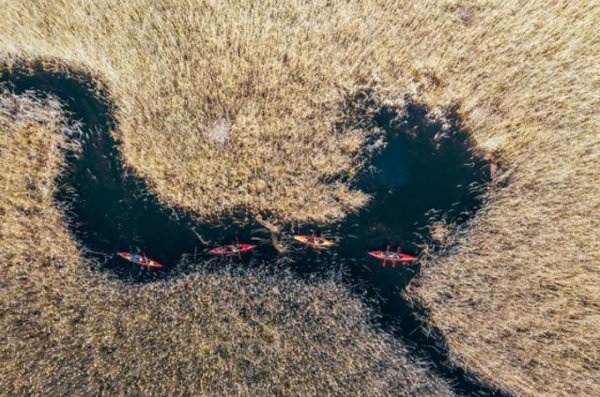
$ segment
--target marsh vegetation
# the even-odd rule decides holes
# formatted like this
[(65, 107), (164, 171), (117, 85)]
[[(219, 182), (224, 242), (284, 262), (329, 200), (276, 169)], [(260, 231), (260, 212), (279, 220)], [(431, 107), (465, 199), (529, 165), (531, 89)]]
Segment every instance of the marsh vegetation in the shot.
[[(435, 366), (437, 375), (454, 384), (453, 389), (464, 393), (493, 393), (488, 389), (469, 380), (462, 372), (448, 366), (441, 354), (427, 346), (438, 342), (421, 333), (412, 316), (412, 310), (399, 293), (418, 270), (418, 266), (378, 270), (377, 262), (368, 259), (367, 250), (391, 242), (406, 241), (404, 248), (414, 251), (423, 238), (417, 236), (434, 218), (446, 222), (463, 222), (476, 208), (489, 176), (487, 161), (471, 150), (469, 137), (454, 120), (448, 119), (443, 124), (429, 119), (427, 109), (411, 104), (402, 109), (384, 107), (375, 101), (373, 93), (361, 92), (350, 99), (348, 109), (366, 128), (379, 130), (371, 142), (372, 166), (361, 172), (357, 184), (372, 197), (367, 208), (328, 231), (337, 235), (338, 245), (318, 254), (300, 246), (278, 253), (265, 238), (250, 262), (243, 263), (261, 274), (294, 271), (296, 275), (314, 280), (326, 280), (333, 276), (332, 268), (337, 269), (336, 280), (350, 286), (382, 315), (376, 326), (383, 325), (409, 344), (412, 359), (421, 359)], [(196, 223), (184, 213), (165, 210), (153, 194), (145, 188), (144, 181), (125, 173), (117, 154), (117, 147), (108, 132), (115, 125), (109, 113), (110, 105), (105, 98), (97, 95), (90, 77), (81, 73), (46, 71), (37, 65), (4, 71), (0, 79), (14, 94), (6, 92), (6, 96), (24, 95), (30, 99), (51, 97), (60, 101), (65, 116), (77, 121), (77, 130), (65, 135), (64, 170), (56, 180), (55, 205), (63, 210), (63, 220), (92, 269), (109, 271), (127, 283), (154, 282), (199, 271), (220, 270), (227, 261), (207, 261), (206, 246), (214, 243), (233, 229), (252, 238), (269, 233), (257, 229), (257, 224), (243, 224), (239, 211), (217, 225)], [(168, 266), (168, 271), (144, 270), (117, 257), (114, 253), (136, 244), (153, 258)], [(238, 269), (236, 274), (241, 277), (245, 274)]]
[(199, 267), (194, 274), (143, 285), (126, 285), (88, 267), (66, 227), (64, 215), (54, 199), (64, 154), (78, 148), (65, 146), (67, 139), (81, 134), (78, 125), (65, 120), (60, 103), (54, 98), (40, 99), (32, 94), (15, 95), (3, 90), (0, 95), (0, 148), (5, 169), (0, 178), (3, 193), (0, 208), (3, 221), (0, 236), (1, 259), (6, 264), (0, 294), (2, 305), (2, 338), (1, 351), (4, 363), (0, 384), (7, 395), (74, 394), (233, 394), (318, 395), (323, 389), (338, 395), (348, 393), (452, 395), (447, 386), (429, 375), (419, 364), (407, 359), (404, 347), (388, 335), (371, 327), (368, 308), (333, 278), (305, 281), (287, 272), (268, 272), (264, 269), (227, 269), (208, 272)]
[[(426, 105), (433, 120), (458, 113), (479, 149), (503, 158), (508, 168), (494, 173), (492, 182), (511, 182), (488, 192), (484, 205), (466, 231), (447, 234), (445, 224), (432, 225), (433, 236), (442, 243), (442, 255), (423, 246), (425, 273), (407, 292), (429, 310), (430, 321), (444, 333), (454, 363), (469, 369), (477, 378), (519, 395), (598, 395), (598, 301), (599, 205), (598, 67), (600, 10), (593, 2), (456, 1), (424, 2), (368, 1), (260, 2), (171, 1), (162, 3), (134, 0), (126, 3), (36, 0), (26, 4), (7, 0), (1, 9), (0, 62), (3, 68), (19, 64), (40, 65), (47, 71), (80, 70), (93, 77), (96, 89), (109, 93), (117, 129), (112, 130), (127, 171), (141, 178), (163, 205), (192, 214), (196, 220), (215, 220), (238, 208), (273, 223), (337, 222), (367, 206), (368, 195), (353, 183), (367, 164), (369, 143), (379, 134), (348, 114), (345, 99), (359, 91), (374, 91), (382, 105), (403, 109), (407, 102)], [(7, 267), (2, 279), (2, 358), (6, 358), (0, 381), (11, 394), (66, 392), (132, 392), (164, 394), (183, 382), (191, 393), (267, 393), (314, 394), (323, 389), (335, 394), (448, 394), (448, 389), (399, 353), (397, 342), (367, 325), (367, 308), (330, 281), (309, 285), (294, 278), (198, 274), (145, 286), (127, 287), (87, 270), (53, 200), (66, 137), (77, 128), (62, 114), (56, 101), (2, 93), (2, 190), (0, 254)], [(252, 323), (239, 313), (260, 295), (275, 309)], [(320, 320), (301, 322), (290, 306), (297, 299)], [(249, 368), (265, 370), (248, 383), (242, 357), (250, 357)], [(306, 338), (329, 341), (306, 345)], [(165, 382), (154, 381), (159, 369)], [(295, 335), (283, 324), (294, 324)], [(162, 343), (167, 334), (173, 344)]]

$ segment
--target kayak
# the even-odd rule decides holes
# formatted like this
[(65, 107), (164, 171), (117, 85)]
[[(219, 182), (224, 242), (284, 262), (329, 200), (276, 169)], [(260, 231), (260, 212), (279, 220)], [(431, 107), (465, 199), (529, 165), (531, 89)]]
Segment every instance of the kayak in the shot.
[(220, 247), (217, 247), (210, 250), (208, 254), (221, 255), (234, 255), (246, 252), (254, 249), (257, 245), (245, 244), (231, 244)]
[(380, 260), (386, 261), (395, 262), (409, 263), (417, 261), (417, 258), (413, 256), (401, 253), (400, 254), (393, 252), (387, 251), (370, 251), (369, 255)]
[(301, 242), (309, 246), (316, 248), (323, 248), (330, 247), (335, 245), (334, 241), (329, 240), (319, 237), (314, 237), (312, 241), (310, 241), (311, 235), (294, 235), (293, 238), (297, 241)]
[(163, 265), (142, 255), (125, 252), (118, 252), (117, 255), (124, 259), (136, 264), (150, 268), (163, 268)]

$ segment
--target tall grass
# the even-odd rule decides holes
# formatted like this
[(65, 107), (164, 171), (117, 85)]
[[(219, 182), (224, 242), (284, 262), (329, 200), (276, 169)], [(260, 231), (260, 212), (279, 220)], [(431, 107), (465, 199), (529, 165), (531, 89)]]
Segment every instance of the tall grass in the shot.
[[(598, 133), (599, 44), (600, 7), (589, 1), (538, 2), (510, 0), (499, 3), (486, 1), (291, 1), (287, 2), (185, 1), (154, 2), (135, 0), (117, 4), (109, 1), (34, 1), (26, 6), (11, 0), (1, 6), (0, 58), (4, 64), (17, 60), (53, 59), (86, 69), (106, 81), (115, 100), (123, 158), (167, 203), (193, 211), (198, 217), (211, 217), (240, 207), (274, 221), (331, 221), (363, 206), (368, 198), (337, 177), (353, 175), (365, 159), (361, 149), (368, 133), (344, 119), (343, 104), (346, 97), (366, 86), (397, 104), (408, 96), (430, 106), (434, 115), (456, 107), (481, 147), (502, 156), (510, 167), (510, 186), (490, 196), (485, 212), (478, 216), (460, 251), (436, 263), (413, 292), (429, 305), (434, 322), (445, 331), (457, 361), (507, 389), (523, 395), (595, 395), (600, 389), (596, 376), (599, 340), (598, 323), (598, 217)], [(213, 137), (218, 125), (229, 125), (226, 143)]]
[(369, 324), (368, 309), (333, 279), (307, 283), (289, 274), (272, 275), (263, 270), (203, 272), (169, 281), (142, 285), (127, 285), (90, 270), (82, 260), (63, 223), (61, 212), (54, 203), (55, 179), (61, 167), (67, 137), (76, 138), (78, 125), (65, 122), (59, 102), (52, 98), (41, 100), (30, 94), (19, 96), (0, 90), (0, 159), (3, 167), (0, 176), (0, 216), (0, 261), (4, 264), (0, 297), (0, 357), (3, 365), (0, 374), (0, 395), (309, 395), (452, 395), (445, 385), (429, 376), (422, 367), (408, 360), (404, 348), (385, 333), (374, 330)]

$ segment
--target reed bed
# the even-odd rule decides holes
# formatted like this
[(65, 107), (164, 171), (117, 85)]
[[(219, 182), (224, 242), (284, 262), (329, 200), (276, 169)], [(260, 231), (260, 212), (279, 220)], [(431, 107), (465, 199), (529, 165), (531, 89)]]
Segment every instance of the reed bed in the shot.
[(109, 1), (34, 1), (23, 3), (7, 0), (1, 9), (0, 58), (4, 64), (53, 60), (88, 71), (106, 83), (114, 100), (123, 160), (167, 203), (207, 219), (239, 209), (275, 222), (332, 222), (365, 205), (368, 197), (348, 184), (369, 156), (362, 148), (371, 133), (344, 113), (344, 101), (366, 87), (399, 107), (408, 99), (429, 105), (434, 118), (456, 109), (481, 149), (503, 158), (508, 171), (495, 177), (509, 180), (507, 187), (490, 192), (485, 209), (474, 220), (469, 233), (458, 236), (460, 245), (443, 258), (431, 259), (422, 281), (409, 292), (428, 306), (433, 323), (444, 331), (455, 360), (483, 378), (519, 395), (599, 395), (598, 368), (598, 251), (598, 119), (599, 99), (600, 7), (590, 1), (469, 1), (319, 1), (259, 2), (183, 1), (155, 2), (135, 0), (117, 4)]
[(78, 125), (66, 121), (59, 102), (55, 98), (37, 99), (32, 93), (19, 96), (0, 89), (0, 159), (3, 167), (0, 176), (1, 197), (0, 260), (4, 265), (0, 296), (0, 357), (3, 369), (0, 375), (0, 395), (53, 395), (323, 395), (452, 395), (446, 385), (428, 375), (423, 366), (406, 359), (406, 349), (388, 335), (370, 327), (369, 313), (364, 304), (332, 278), (308, 283), (288, 274), (275, 275), (264, 270), (243, 271), (232, 268), (217, 272), (205, 272), (201, 265), (195, 275), (142, 285), (126, 284), (94, 271), (83, 261), (65, 226), (62, 213), (54, 201), (55, 179), (60, 170), (65, 150), (74, 150), (66, 144), (78, 136)]

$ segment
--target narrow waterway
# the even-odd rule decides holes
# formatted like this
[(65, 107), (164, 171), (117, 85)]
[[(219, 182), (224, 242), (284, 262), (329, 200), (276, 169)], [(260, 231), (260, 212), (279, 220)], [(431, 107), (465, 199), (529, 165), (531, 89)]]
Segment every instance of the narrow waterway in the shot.
[[(255, 241), (259, 245), (253, 253), (238, 261), (244, 266), (287, 266), (302, 276), (324, 274), (333, 270), (343, 274), (343, 281), (365, 297), (382, 316), (375, 321), (404, 341), (415, 356), (430, 363), (434, 372), (452, 383), (456, 392), (462, 395), (505, 395), (490, 387), (475, 382), (470, 374), (452, 365), (441, 332), (423, 333), (419, 319), (427, 315), (422, 309), (410, 307), (402, 295), (402, 290), (419, 269), (417, 265), (384, 268), (367, 255), (367, 251), (400, 244), (407, 253), (419, 255), (418, 246), (425, 241), (427, 224), (442, 219), (455, 224), (464, 224), (481, 205), (481, 193), (489, 179), (489, 164), (471, 150), (468, 137), (456, 120), (445, 126), (428, 120), (426, 108), (410, 104), (401, 116), (392, 109), (381, 109), (373, 120), (385, 133), (386, 146), (371, 158), (372, 169), (364, 172), (357, 182), (357, 186), (372, 195), (372, 201), (365, 209), (334, 226), (305, 225), (289, 229), (289, 233), (308, 233), (312, 228), (336, 240), (336, 246), (329, 250), (317, 252), (289, 241), (290, 250), (281, 255), (270, 243), (269, 232), (257, 224), (242, 224), (234, 219), (220, 220), (218, 224), (197, 223), (186, 213), (165, 207), (147, 189), (143, 181), (124, 168), (115, 142), (109, 132), (116, 126), (108, 93), (98, 91), (89, 77), (76, 71), (66, 74), (46, 71), (34, 64), (32, 73), (17, 69), (0, 71), (0, 83), (16, 92), (34, 90), (41, 95), (52, 94), (61, 99), (71, 117), (82, 122), (81, 152), (67, 154), (67, 170), (58, 181), (57, 201), (70, 207), (65, 216), (71, 231), (98, 271), (107, 272), (127, 283), (150, 282), (194, 271), (197, 266), (218, 266), (228, 259), (209, 259), (207, 251), (210, 246), (232, 241), (237, 236), (243, 241)], [(140, 250), (167, 267), (160, 270), (144, 269), (115, 257), (115, 252)]]

